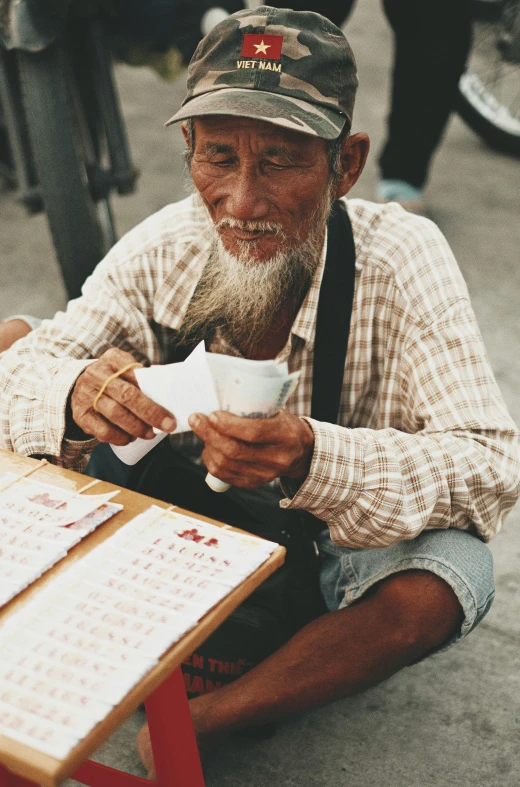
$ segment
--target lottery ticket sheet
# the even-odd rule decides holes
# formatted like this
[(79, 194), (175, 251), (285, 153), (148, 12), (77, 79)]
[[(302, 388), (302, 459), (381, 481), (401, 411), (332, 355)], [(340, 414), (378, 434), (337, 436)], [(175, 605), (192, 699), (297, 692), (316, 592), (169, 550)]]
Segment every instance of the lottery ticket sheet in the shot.
[(206, 523), (191, 517), (153, 506), (129, 522), (64, 573), (50, 581), (38, 595), (5, 621), (0, 630), (0, 732), (61, 760), (108, 714), (158, 661), (165, 651), (180, 639), (216, 604), (266, 560), (278, 544)]
[(13, 482), (17, 476), (11, 473), (0, 474), (0, 608), (66, 555), (69, 549), (79, 542), (82, 538), (123, 508), (120, 504), (112, 503), (111, 499), (117, 492), (100, 495), (80, 495), (75, 492), (25, 478)]

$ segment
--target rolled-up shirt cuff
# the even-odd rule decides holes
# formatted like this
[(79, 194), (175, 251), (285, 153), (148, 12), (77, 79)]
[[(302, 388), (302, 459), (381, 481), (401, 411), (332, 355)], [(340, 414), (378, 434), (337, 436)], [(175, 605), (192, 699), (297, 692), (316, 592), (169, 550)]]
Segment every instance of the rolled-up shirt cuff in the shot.
[(65, 438), (62, 443), (60, 463), (65, 466), (78, 472), (84, 472), (91, 454), (94, 449), (98, 444), (97, 439), (93, 438), (86, 440), (78, 441)]
[[(52, 376), (50, 385), (45, 393), (43, 404), (45, 434), (44, 438), (45, 444), (44, 450), (39, 452), (58, 457), (62, 454), (62, 445), (64, 441), (66, 425), (66, 406), (69, 395), (79, 376), (93, 360), (67, 360), (61, 369)], [(72, 440), (67, 440), (69, 457), (71, 452), (80, 453), (89, 451), (91, 440), (80, 441)]]
[(292, 479), (281, 479), (281, 487), (287, 497), (280, 501), (280, 507), (291, 509), (303, 509), (326, 521), (333, 519), (355, 502), (362, 489), (362, 474), (364, 451), (363, 441), (357, 431), (305, 417), (312, 429), (315, 437), (314, 451), (309, 471), (303, 482), (296, 482)]

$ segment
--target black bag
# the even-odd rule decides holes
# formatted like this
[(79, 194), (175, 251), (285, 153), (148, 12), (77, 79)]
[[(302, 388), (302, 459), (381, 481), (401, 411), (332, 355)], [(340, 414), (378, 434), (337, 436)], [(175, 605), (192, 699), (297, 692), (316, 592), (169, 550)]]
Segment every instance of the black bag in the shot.
[[(319, 586), (319, 565), (315, 540), (318, 532), (325, 527), (324, 523), (302, 510), (283, 510), (283, 527), (261, 523), (232, 507), (226, 512), (226, 495), (220, 495), (199, 487), (193, 499), (177, 503), (191, 509), (223, 520), (285, 546), (287, 550), (285, 564), (263, 583), (182, 665), (187, 693), (190, 698), (211, 691), (239, 677), (280, 647), (297, 631), (326, 610)], [(355, 280), (355, 249), (351, 224), (343, 203), (335, 202), (329, 219), (326, 263), (319, 298), (314, 352), (311, 415), (319, 421), (337, 423), (341, 396)], [(154, 481), (161, 487), (160, 473)]]

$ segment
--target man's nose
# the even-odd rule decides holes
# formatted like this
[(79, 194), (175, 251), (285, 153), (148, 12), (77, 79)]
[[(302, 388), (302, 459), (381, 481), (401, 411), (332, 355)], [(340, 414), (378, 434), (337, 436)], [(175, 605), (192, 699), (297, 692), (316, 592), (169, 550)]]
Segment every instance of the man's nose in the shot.
[(265, 194), (265, 190), (259, 180), (253, 169), (245, 168), (236, 173), (236, 178), (233, 178), (232, 188), (226, 200), (226, 209), (229, 216), (241, 220), (248, 220), (261, 219), (266, 217), (269, 211), (269, 202)]

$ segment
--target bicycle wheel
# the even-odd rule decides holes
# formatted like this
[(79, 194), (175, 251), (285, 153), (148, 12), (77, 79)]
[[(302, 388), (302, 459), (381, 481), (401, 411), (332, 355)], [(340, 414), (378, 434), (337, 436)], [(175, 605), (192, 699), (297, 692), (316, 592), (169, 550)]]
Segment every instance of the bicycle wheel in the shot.
[(90, 131), (82, 113), (78, 111), (77, 93), (72, 72), (65, 51), (58, 43), (39, 53), (18, 52), (18, 60), (24, 107), (44, 206), (66, 289), (70, 298), (79, 297), (82, 284), (112, 244), (115, 234), (107, 197), (103, 195), (98, 204), (92, 197), (89, 176), (91, 153), (86, 148), (86, 141), (91, 150)]
[(501, 11), (497, 19), (480, 17), (474, 20), (474, 40), (468, 68), (459, 81), (457, 111), (470, 128), (482, 137), (491, 146), (504, 153), (520, 156), (520, 64), (517, 57), (509, 57), (512, 36), (518, 36), (518, 18), (520, 14), (520, 0), (505, 0), (501, 4)]

